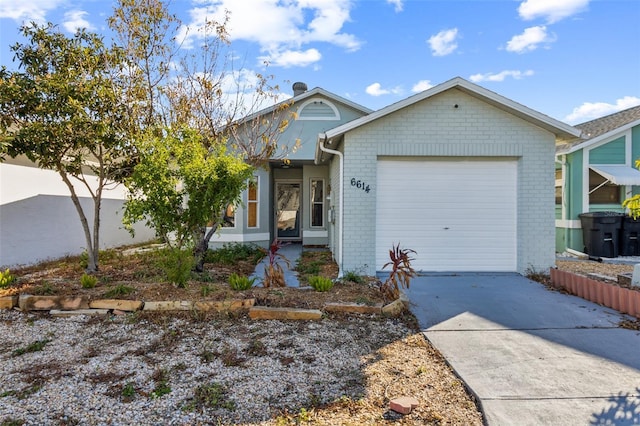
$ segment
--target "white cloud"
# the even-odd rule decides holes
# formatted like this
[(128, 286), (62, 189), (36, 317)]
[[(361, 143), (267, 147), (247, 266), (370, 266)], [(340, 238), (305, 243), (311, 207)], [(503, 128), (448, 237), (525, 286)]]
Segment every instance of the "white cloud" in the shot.
[(496, 82), (500, 82), (504, 81), (508, 77), (510, 77), (517, 80), (534, 75), (534, 71), (532, 70), (521, 71), (517, 70), (505, 70), (498, 73), (473, 74), (468, 78), (473, 82), (482, 82), (487, 81)]
[(449, 54), (453, 53), (458, 46), (456, 42), (458, 35), (458, 29), (456, 28), (441, 31), (437, 34), (430, 37), (427, 41), (431, 48), (433, 56), (445, 56)]
[(403, 0), (386, 0), (388, 4), (390, 4), (394, 6), (394, 9), (396, 13), (402, 12), (403, 10)]
[[(226, 9), (230, 14), (230, 20), (227, 27), (231, 40), (242, 40), (258, 43), (265, 54), (263, 58), (274, 64), (281, 66), (294, 66), (301, 56), (311, 60), (314, 52), (318, 52), (314, 59), (320, 60), (321, 56), (316, 49), (301, 49), (305, 45), (311, 43), (324, 42), (336, 45), (350, 51), (358, 50), (362, 43), (353, 35), (341, 31), (350, 18), (350, 11), (354, 3), (349, 0), (290, 0), (285, 2), (269, 0), (202, 0), (199, 7), (190, 10), (190, 22), (181, 28), (179, 40), (184, 40), (184, 46), (189, 47), (194, 41), (203, 38), (202, 30), (207, 21), (223, 22)], [(287, 56), (292, 57), (293, 63), (284, 60)], [(306, 66), (308, 62), (300, 61)], [(298, 55), (292, 55), (293, 52), (298, 52)]]
[(563, 19), (581, 12), (587, 9), (590, 0), (526, 0), (519, 5), (518, 11), (521, 18), (525, 20), (532, 20), (539, 17), (545, 18), (549, 24), (559, 21)]
[(267, 56), (260, 57), (260, 60), (268, 62), (272, 66), (278, 66), (286, 68), (294, 66), (303, 67), (316, 63), (321, 59), (322, 55), (317, 49), (313, 48), (304, 51), (296, 51), (288, 50), (280, 52), (275, 52)]
[(617, 100), (612, 104), (601, 102), (594, 102), (596, 103), (586, 102), (574, 109), (573, 112), (564, 118), (564, 121), (573, 124), (585, 122), (636, 106), (640, 104), (640, 98), (632, 96), (626, 96)]
[(506, 50), (510, 52), (521, 53), (529, 52), (537, 49), (540, 44), (548, 44), (556, 41), (556, 37), (548, 34), (546, 26), (536, 26), (534, 27), (526, 28), (523, 33), (524, 34), (514, 36), (511, 40), (507, 42)]
[(86, 28), (88, 30), (94, 30), (95, 28), (91, 23), (84, 18), (88, 13), (84, 11), (78, 10), (73, 10), (75, 11), (66, 12), (64, 16), (64, 21), (63, 26), (67, 31), (71, 33), (75, 33), (78, 29), (82, 28)]
[(434, 87), (433, 83), (432, 85), (430, 81), (431, 80), (422, 80), (418, 82), (412, 87), (412, 92), (415, 93), (421, 92), (430, 88)]
[(65, 2), (65, 0), (30, 0), (26, 1), (6, 0), (0, 0), (0, 18), (8, 18), (20, 23), (33, 21), (41, 24), (46, 22), (46, 15), (48, 11), (55, 9)]
[(384, 95), (389, 93), (389, 91), (381, 88), (381, 84), (379, 83), (374, 83), (366, 87), (365, 92), (370, 95), (373, 96), (379, 96)]
[(382, 88), (381, 84), (376, 82), (366, 87), (365, 92), (372, 96), (380, 96), (390, 94), (401, 94), (403, 90), (399, 86), (390, 89), (386, 89)]

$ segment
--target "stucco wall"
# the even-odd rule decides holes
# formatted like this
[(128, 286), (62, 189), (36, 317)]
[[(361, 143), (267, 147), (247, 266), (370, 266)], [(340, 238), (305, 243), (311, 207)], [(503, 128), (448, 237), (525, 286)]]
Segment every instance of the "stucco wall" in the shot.
[[(375, 265), (376, 163), (379, 156), (463, 157), (505, 157), (518, 158), (518, 224), (517, 228), (518, 272), (523, 273), (529, 268), (544, 270), (553, 265), (555, 260), (554, 199), (554, 135), (542, 129), (458, 90), (453, 89), (408, 107), (347, 133), (344, 140), (345, 163), (343, 187), (345, 208), (344, 217), (344, 270), (358, 270), (371, 274), (380, 269), (382, 265)], [(350, 185), (352, 177), (372, 186), (369, 193)]]
[[(42, 260), (59, 258), (68, 255), (77, 255), (83, 252), (87, 245), (78, 215), (69, 195), (69, 191), (57, 173), (32, 167), (8, 164), (1, 164), (0, 169), (0, 266), (5, 267), (32, 264)], [(103, 196), (101, 214), (100, 249), (149, 241), (155, 237), (154, 231), (141, 224), (135, 225), (136, 233), (133, 238), (124, 228), (121, 222), (125, 195), (123, 186), (110, 186)], [(93, 204), (86, 188), (78, 185), (77, 190), (89, 221), (93, 220)]]

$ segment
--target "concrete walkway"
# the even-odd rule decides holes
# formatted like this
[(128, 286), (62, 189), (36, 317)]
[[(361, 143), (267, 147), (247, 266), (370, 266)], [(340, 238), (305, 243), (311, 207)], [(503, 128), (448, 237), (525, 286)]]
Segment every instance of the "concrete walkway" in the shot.
[(411, 307), (427, 337), (442, 354), (479, 399), (489, 425), (640, 425), (640, 332), (617, 327), (624, 315), (576, 297), (548, 290), (543, 286), (516, 274), (433, 274), (414, 279), (407, 293), (412, 303)]

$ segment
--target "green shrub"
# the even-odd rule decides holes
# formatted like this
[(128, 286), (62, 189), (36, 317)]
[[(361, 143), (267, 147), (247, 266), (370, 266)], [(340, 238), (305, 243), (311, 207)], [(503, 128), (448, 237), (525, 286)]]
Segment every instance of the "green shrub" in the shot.
[(328, 278), (320, 276), (310, 276), (308, 279), (310, 286), (315, 290), (319, 292), (325, 292), (331, 290), (334, 284), (332, 280)]
[(308, 261), (304, 262), (299, 260), (296, 266), (296, 271), (304, 275), (312, 275), (320, 273), (321, 269), (322, 262), (318, 261)]
[(344, 281), (349, 281), (357, 284), (361, 284), (364, 283), (364, 278), (356, 272), (354, 271), (346, 271), (343, 276)]
[(150, 395), (154, 399), (161, 397), (170, 393), (172, 390), (169, 384), (169, 379), (167, 370), (163, 369), (159, 369), (153, 372), (152, 378), (155, 382), (155, 386), (153, 390)]
[(228, 392), (224, 386), (218, 383), (210, 383), (201, 385), (196, 388), (194, 394), (194, 400), (195, 406), (201, 409), (205, 408), (213, 410), (224, 409), (232, 411), (235, 410), (235, 403), (228, 398)]
[(79, 263), (82, 269), (86, 269), (88, 266), (88, 255), (87, 251), (83, 251), (79, 257)]
[(218, 289), (214, 286), (207, 285), (203, 285), (201, 288), (201, 296), (203, 297), (207, 297), (212, 293), (216, 291)]
[(0, 269), (0, 288), (8, 287), (11, 284), (16, 281), (16, 277), (12, 274), (11, 274), (9, 269), (6, 269), (3, 273)]
[(25, 347), (19, 348), (12, 352), (12, 356), (15, 357), (23, 355), (27, 353), (39, 352), (43, 350), (45, 345), (52, 340), (44, 339), (46, 340), (39, 340), (32, 343)]
[(219, 263), (231, 265), (240, 260), (250, 260), (255, 263), (257, 263), (263, 258), (265, 254), (264, 250), (257, 246), (252, 244), (230, 243), (225, 243), (222, 248), (214, 250), (208, 250), (205, 255), (205, 263)]
[(104, 297), (107, 298), (113, 298), (119, 296), (123, 296), (131, 293), (135, 291), (135, 288), (122, 284), (118, 284), (117, 286), (111, 288), (104, 293)]
[(43, 281), (41, 285), (37, 286), (33, 289), (33, 293), (36, 295), (44, 296), (56, 294), (57, 290), (56, 289), (51, 283), (47, 281)]
[(195, 260), (191, 251), (171, 248), (169, 248), (164, 250), (162, 256), (160, 257), (162, 262), (162, 269), (164, 270), (166, 278), (169, 282), (181, 288), (185, 288), (189, 279), (191, 276), (191, 271), (195, 263)]
[(238, 275), (237, 273), (232, 273), (229, 277), (229, 284), (232, 289), (238, 291), (242, 291), (247, 290), (253, 287), (256, 277), (248, 278), (250, 277)]
[(130, 400), (135, 397), (135, 396), (137, 392), (135, 386), (136, 385), (132, 382), (128, 382), (122, 389), (121, 394), (124, 399), (129, 400)]
[(81, 276), (80, 282), (83, 289), (90, 289), (95, 287), (98, 281), (98, 278), (92, 275), (86, 274), (86, 273)]

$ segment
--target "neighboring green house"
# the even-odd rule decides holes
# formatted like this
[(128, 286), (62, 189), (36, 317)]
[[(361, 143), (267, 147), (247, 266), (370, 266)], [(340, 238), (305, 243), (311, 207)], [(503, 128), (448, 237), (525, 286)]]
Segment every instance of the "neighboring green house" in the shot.
[(582, 139), (557, 146), (556, 151), (556, 251), (561, 253), (569, 249), (584, 252), (585, 248), (580, 217), (581, 213), (610, 211), (624, 213), (621, 202), (627, 198), (640, 192), (640, 172), (635, 167), (635, 161), (640, 159), (640, 105), (607, 116), (574, 126), (582, 131)]

